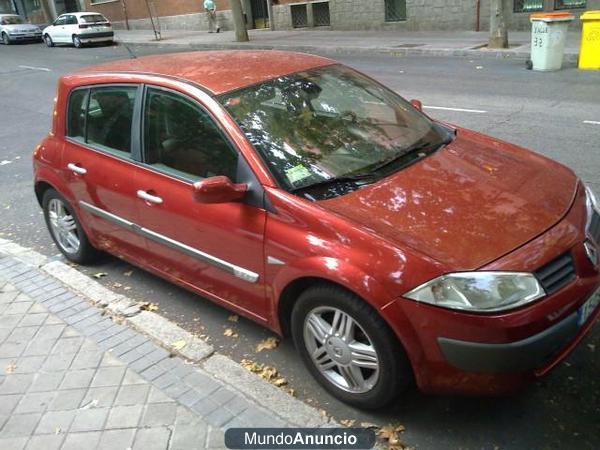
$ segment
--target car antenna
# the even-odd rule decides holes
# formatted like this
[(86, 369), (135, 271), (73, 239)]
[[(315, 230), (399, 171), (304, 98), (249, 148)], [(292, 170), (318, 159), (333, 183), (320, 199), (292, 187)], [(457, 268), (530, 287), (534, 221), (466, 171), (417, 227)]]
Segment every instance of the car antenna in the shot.
[(135, 53), (126, 43), (122, 43), (122, 44), (127, 50), (130, 55), (131, 59), (137, 59), (137, 55)]

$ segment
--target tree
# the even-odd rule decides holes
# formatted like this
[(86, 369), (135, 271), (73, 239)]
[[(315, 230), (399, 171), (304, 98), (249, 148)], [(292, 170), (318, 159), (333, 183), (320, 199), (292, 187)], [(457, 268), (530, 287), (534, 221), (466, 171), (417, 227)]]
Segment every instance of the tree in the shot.
[(245, 42), (249, 41), (248, 33), (246, 27), (246, 25), (242, 11), (240, 0), (230, 0), (230, 6), (232, 14), (234, 26), (236, 37), (236, 41), (241, 42)]
[(508, 48), (508, 33), (506, 27), (504, 0), (491, 0), (490, 30), (490, 34), (488, 48)]
[(53, 16), (52, 11), (48, 2), (48, 0), (41, 0), (41, 7), (44, 15), (46, 19), (49, 23), (51, 23), (55, 20)]

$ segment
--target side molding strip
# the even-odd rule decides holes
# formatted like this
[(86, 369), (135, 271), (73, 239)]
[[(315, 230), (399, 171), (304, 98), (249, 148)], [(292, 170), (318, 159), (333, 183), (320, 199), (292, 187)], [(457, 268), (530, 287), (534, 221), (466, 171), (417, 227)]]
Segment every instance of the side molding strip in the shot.
[(128, 229), (140, 235), (160, 244), (164, 245), (221, 269), (247, 282), (254, 283), (258, 282), (259, 274), (238, 266), (206, 253), (163, 235), (142, 227), (129, 221), (90, 204), (84, 201), (80, 201), (80, 206), (90, 213)]

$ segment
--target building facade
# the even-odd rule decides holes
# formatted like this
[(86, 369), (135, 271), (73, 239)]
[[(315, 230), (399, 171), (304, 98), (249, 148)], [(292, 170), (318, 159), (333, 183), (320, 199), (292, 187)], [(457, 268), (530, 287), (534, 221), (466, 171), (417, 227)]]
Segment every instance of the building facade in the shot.
[[(267, 28), (270, 24), (268, 1), (272, 6), (272, 18), (275, 29), (310, 29), (367, 30), (486, 30), (489, 26), (490, 0), (241, 0), (248, 28)], [(84, 10), (100, 12), (109, 18), (117, 28), (148, 29), (152, 27), (150, 16), (164, 30), (208, 30), (208, 23), (202, 0), (48, 0), (51, 19), (63, 13)], [(534, 12), (553, 11), (570, 11), (578, 18), (584, 10), (600, 9), (600, 0), (505, 0), (509, 30), (523, 30), (529, 28), (529, 15)], [(44, 16), (41, 0), (0, 0), (0, 10), (15, 11), (34, 22), (41, 23)], [(215, 0), (219, 24), (223, 30), (232, 29), (232, 23), (228, 0)], [(572, 27), (580, 27), (580, 21), (575, 20)]]

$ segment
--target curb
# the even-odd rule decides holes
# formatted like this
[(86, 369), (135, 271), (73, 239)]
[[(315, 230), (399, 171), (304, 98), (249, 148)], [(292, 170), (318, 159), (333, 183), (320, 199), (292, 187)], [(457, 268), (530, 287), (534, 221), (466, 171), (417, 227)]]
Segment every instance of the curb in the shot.
[[(180, 49), (203, 50), (238, 50), (242, 49), (253, 50), (277, 50), (292, 51), (325, 55), (371, 55), (375, 54), (398, 57), (407, 56), (431, 56), (442, 57), (446, 56), (465, 57), (479, 57), (487, 59), (509, 59), (523, 61), (529, 60), (530, 52), (510, 50), (489, 50), (481, 48), (481, 44), (468, 48), (459, 49), (441, 48), (434, 49), (422, 48), (364, 47), (324, 47), (308, 45), (290, 45), (250, 43), (198, 43), (190, 42), (184, 43), (141, 41), (129, 41), (116, 36), (115, 41), (124, 45), (163, 48), (175, 47)], [(568, 63), (577, 63), (579, 53), (565, 53), (563, 62)]]
[[(295, 398), (245, 369), (232, 359), (216, 353), (211, 345), (196, 337), (176, 324), (153, 312), (142, 310), (137, 302), (127, 297), (113, 292), (55, 257), (49, 258), (33, 250), (21, 246), (8, 240), (0, 238), (0, 255), (4, 254), (13, 258), (31, 268), (41, 270), (71, 290), (85, 298), (97, 308), (114, 317), (122, 320), (124, 324), (147, 336), (170, 353), (179, 356), (192, 363), (202, 373), (217, 380), (233, 391), (237, 392), (256, 404), (291, 424), (302, 427), (328, 427), (338, 425), (334, 420), (322, 416), (318, 410)], [(185, 341), (186, 345), (181, 348), (172, 344)]]

